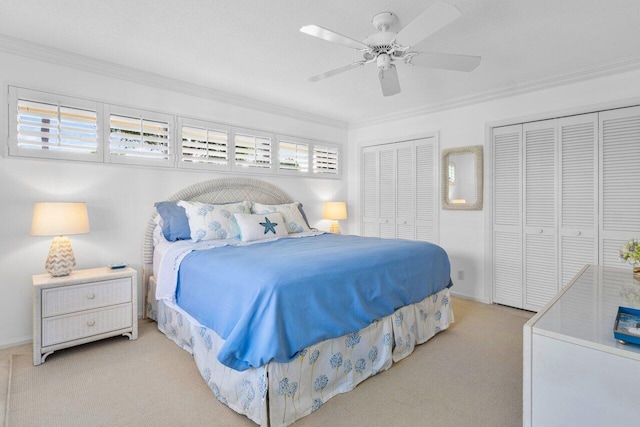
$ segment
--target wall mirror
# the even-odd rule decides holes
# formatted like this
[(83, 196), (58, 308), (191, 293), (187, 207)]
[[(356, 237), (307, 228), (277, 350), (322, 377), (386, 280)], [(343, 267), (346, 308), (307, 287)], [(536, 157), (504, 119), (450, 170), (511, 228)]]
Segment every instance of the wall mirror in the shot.
[(482, 210), (483, 200), (483, 146), (471, 146), (442, 150), (442, 193), (443, 209), (454, 210)]

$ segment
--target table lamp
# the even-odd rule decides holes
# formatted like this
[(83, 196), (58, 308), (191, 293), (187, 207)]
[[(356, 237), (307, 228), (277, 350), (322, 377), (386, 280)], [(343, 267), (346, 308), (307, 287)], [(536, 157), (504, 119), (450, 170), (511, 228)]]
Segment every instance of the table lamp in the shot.
[(340, 234), (340, 226), (337, 220), (342, 220), (347, 219), (347, 210), (345, 202), (324, 202), (323, 209), (323, 219), (331, 220), (330, 229), (330, 233)]
[(76, 264), (70, 240), (66, 235), (89, 233), (89, 225), (86, 205), (83, 201), (76, 203), (34, 203), (31, 231), (30, 235), (39, 236), (54, 236), (44, 268), (54, 277), (65, 276), (71, 273)]

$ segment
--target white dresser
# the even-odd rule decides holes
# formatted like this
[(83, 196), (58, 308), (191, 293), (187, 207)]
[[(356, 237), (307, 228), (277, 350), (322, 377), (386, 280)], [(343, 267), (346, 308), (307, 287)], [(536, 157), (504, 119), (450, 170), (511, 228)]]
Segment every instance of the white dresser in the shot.
[(137, 339), (138, 330), (137, 307), (137, 271), (132, 268), (113, 269), (104, 267), (98, 268), (72, 271), (71, 275), (60, 277), (52, 277), (48, 274), (33, 275), (34, 304), (33, 311), (33, 351), (34, 365), (43, 364), (47, 356), (57, 350), (117, 335), (126, 335), (132, 340)]
[(613, 328), (619, 305), (640, 309), (640, 283), (634, 279), (629, 269), (605, 267), (588, 265), (553, 300), (525, 324), (523, 348), (523, 426), (615, 426), (640, 425), (640, 345), (622, 344), (613, 337)]

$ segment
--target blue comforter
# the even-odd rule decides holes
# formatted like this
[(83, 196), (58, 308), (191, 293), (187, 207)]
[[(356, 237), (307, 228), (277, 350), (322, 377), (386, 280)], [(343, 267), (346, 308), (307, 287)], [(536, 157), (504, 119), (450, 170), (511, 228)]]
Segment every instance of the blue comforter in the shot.
[(271, 361), (288, 363), (303, 349), (318, 342), (360, 330), (375, 320), (391, 314), (400, 307), (417, 302), (451, 285), (449, 260), (445, 251), (438, 246), (424, 242), (382, 239), (330, 234), (300, 238), (288, 238), (245, 246), (229, 246), (192, 252), (186, 256), (180, 265), (176, 295), (177, 304), (201, 323), (213, 330), (226, 341), (217, 357), (220, 362), (238, 371), (260, 366)]

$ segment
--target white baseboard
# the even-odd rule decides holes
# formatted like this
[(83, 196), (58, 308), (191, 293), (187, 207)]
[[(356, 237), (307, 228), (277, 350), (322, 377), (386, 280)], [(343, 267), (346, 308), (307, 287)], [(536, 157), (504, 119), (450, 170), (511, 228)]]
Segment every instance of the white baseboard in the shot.
[(485, 299), (467, 295), (465, 294), (461, 294), (454, 292), (450, 291), (450, 295), (455, 296), (453, 297), (479, 302), (485, 304), (491, 304), (491, 302)]
[(30, 335), (29, 337), (25, 337), (14, 340), (2, 342), (0, 344), (0, 349), (4, 349), (8, 348), (32, 343), (32, 338)]

